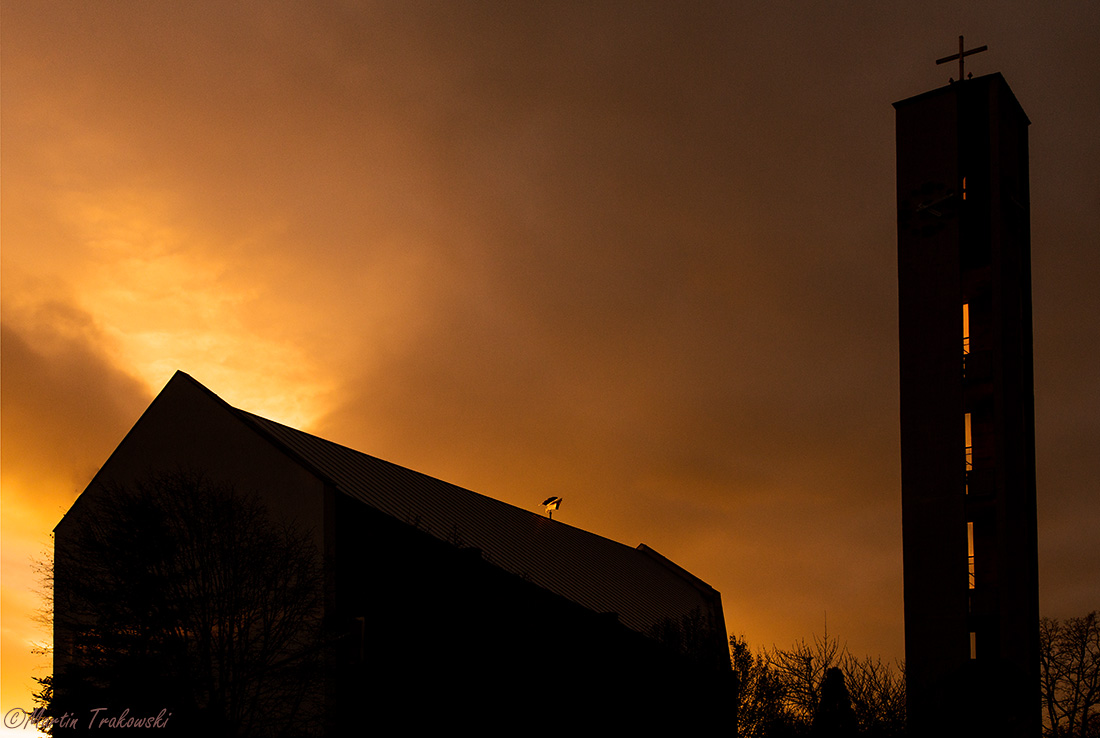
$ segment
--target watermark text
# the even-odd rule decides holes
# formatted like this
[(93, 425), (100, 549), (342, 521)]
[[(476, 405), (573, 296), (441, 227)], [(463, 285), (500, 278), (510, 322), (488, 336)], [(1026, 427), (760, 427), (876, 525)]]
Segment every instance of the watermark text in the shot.
[(84, 714), (67, 712), (59, 716), (49, 716), (42, 707), (30, 711), (17, 707), (9, 710), (4, 716), (4, 727), (10, 729), (25, 728), (29, 726), (41, 731), (47, 731), (55, 728), (66, 729), (75, 729), (82, 726), (89, 729), (163, 728), (167, 726), (171, 713), (165, 707), (155, 716), (141, 716), (131, 715), (129, 708), (123, 709), (121, 713), (112, 714), (107, 707), (93, 708)]

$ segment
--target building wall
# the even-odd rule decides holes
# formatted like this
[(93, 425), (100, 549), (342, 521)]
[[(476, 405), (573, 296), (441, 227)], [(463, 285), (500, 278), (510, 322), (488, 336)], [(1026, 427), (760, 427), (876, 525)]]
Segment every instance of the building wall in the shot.
[[(65, 561), (81, 526), (94, 518), (97, 502), (116, 488), (133, 488), (133, 484), (176, 472), (197, 473), (214, 484), (231, 485), (238, 493), (255, 493), (275, 522), (285, 521), (310, 534), (319, 556), (326, 552), (326, 494), (323, 482), (249, 428), (221, 401), (185, 375), (177, 374), (141, 416), (55, 529), (55, 561)], [(65, 622), (73, 622), (72, 611), (64, 612), (68, 599), (63, 577), (56, 577), (54, 595), (54, 676), (60, 675), (75, 658), (88, 658), (73, 650), (83, 625), (70, 629)], [(121, 708), (134, 698), (132, 686), (122, 690), (107, 690)], [(84, 693), (60, 693), (61, 700), (79, 704), (85, 697)]]
[(916, 735), (931, 735), (941, 729), (945, 719), (978, 731), (994, 729), (1001, 735), (1038, 735), (1038, 605), (1031, 335), (1030, 260), (1027, 178), (1027, 119), (1000, 74), (955, 84), (897, 103), (898, 248), (903, 538), (908, 714)]
[(714, 725), (725, 719), (734, 696), (726, 653), (724, 672), (715, 666), (714, 653), (696, 661), (620, 624), (614, 613), (596, 613), (492, 565), (478, 549), (457, 547), (348, 498), (336, 499), (336, 606), (332, 622), (343, 638), (334, 653), (333, 733), (343, 733), (363, 718), (407, 720), (425, 731), (512, 727), (518, 734), (538, 725), (575, 725), (596, 720), (624, 729), (676, 725), (681, 729)]
[(924, 714), (953, 714), (961, 709), (960, 697), (947, 685), (960, 675), (970, 656), (967, 617), (967, 536), (963, 469), (964, 421), (961, 380), (962, 356), (962, 327), (958, 189), (961, 182), (958, 141), (955, 129), (958, 112), (956, 94), (939, 94), (897, 111), (897, 162), (899, 209), (898, 255), (903, 541), (907, 702), (913, 724)]
[[(620, 730), (712, 724), (722, 718), (734, 695), (724, 637), (706, 642), (705, 655), (680, 652), (623, 625), (615, 613), (597, 613), (495, 565), (488, 555), (457, 542), (443, 540), (338, 491), (216, 397), (185, 375), (177, 375), (147, 409), (56, 529), (56, 546), (60, 552), (95, 508), (96, 500), (114, 485), (126, 485), (167, 472), (200, 472), (212, 481), (257, 493), (273, 515), (312, 532), (324, 559), (325, 675), (316, 730), (343, 735), (361, 725), (376, 725), (383, 715), (409, 726), (524, 728), (536, 724), (574, 725), (580, 716)], [(61, 647), (55, 653), (55, 674), (65, 666), (71, 654)], [(55, 642), (64, 645), (69, 634), (55, 629)]]

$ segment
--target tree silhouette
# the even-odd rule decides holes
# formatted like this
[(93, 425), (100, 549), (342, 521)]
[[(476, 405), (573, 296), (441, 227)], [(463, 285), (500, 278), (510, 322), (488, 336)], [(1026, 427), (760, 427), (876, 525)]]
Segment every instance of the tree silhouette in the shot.
[(855, 722), (854, 735), (888, 738), (903, 735), (905, 730), (905, 683), (901, 673), (878, 659), (854, 657), (836, 638), (816, 637), (810, 642), (802, 640), (789, 649), (772, 648), (753, 655), (744, 639), (730, 636), (730, 644), (734, 665), (742, 684), (738, 713), (738, 735), (743, 737), (776, 738), (808, 735), (823, 705), (840, 698), (828, 695), (830, 670), (838, 668)]
[(69, 514), (76, 516), (70, 531), (57, 539), (52, 570), (56, 673), (44, 680), (41, 695), (49, 714), (59, 717), (67, 713), (87, 717), (94, 708), (107, 707), (103, 715), (157, 716), (164, 709), (169, 733), (232, 736), (307, 734), (319, 729), (322, 591), (319, 559), (309, 534), (273, 523), (258, 500), (196, 473), (179, 472), (154, 477), (130, 487), (100, 487), (85, 494)]
[(753, 654), (744, 636), (738, 637), (730, 636), (730, 644), (732, 663), (738, 678), (739, 692), (736, 720), (736, 735), (742, 738), (761, 738), (784, 733), (783, 727), (795, 722), (787, 709), (787, 687), (770, 666), (764, 654)]
[(1040, 624), (1040, 666), (1044, 720), (1044, 734), (1052, 738), (1095, 738), (1100, 735), (1100, 616), (1094, 611), (1083, 617), (1071, 618), (1064, 621), (1043, 617)]

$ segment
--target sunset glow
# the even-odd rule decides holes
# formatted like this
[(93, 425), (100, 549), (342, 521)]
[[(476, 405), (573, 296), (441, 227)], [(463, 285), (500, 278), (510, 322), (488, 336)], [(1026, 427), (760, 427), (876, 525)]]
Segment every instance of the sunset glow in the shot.
[(1041, 594), (1044, 614), (1067, 618), (1097, 608), (1100, 554), (1089, 533), (1100, 527), (1098, 354), (1100, 342), (1098, 143), (1100, 64), (1090, 30), (1100, 27), (1100, 9), (1077, 1), (1057, 11), (937, 2), (918, 7), (690, 4), (371, 3), (47, 3), (5, 2), (2, 31), (2, 510), (0, 711), (32, 706), (33, 677), (49, 674), (49, 659), (31, 653), (52, 634), (34, 620), (44, 605), (34, 564), (50, 547), (50, 531), (174, 371), (184, 370), (233, 405), (533, 511), (551, 495), (568, 499), (552, 518), (634, 546), (644, 542), (721, 590), (727, 628), (756, 646), (787, 645), (829, 627), (857, 654), (903, 657), (893, 101), (948, 83), (935, 64), (966, 26), (980, 27), (990, 50), (966, 62), (975, 75), (1001, 70), (1032, 117), (1032, 241)]

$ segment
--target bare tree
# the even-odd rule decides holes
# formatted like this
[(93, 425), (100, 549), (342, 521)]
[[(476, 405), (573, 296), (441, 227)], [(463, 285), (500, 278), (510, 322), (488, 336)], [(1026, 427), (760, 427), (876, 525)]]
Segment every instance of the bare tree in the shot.
[(899, 663), (896, 668), (878, 658), (866, 657), (859, 659), (850, 656), (842, 663), (847, 686), (861, 731), (865, 735), (875, 738), (886, 738), (904, 735), (906, 716), (906, 692), (903, 666)]
[(809, 724), (821, 699), (821, 686), (828, 669), (838, 665), (847, 655), (846, 649), (841, 649), (838, 639), (826, 636), (822, 638), (814, 636), (811, 644), (802, 639), (790, 649), (785, 650), (774, 648), (769, 652), (767, 657), (771, 668), (786, 688), (786, 699), (790, 710), (798, 721)]
[(74, 528), (56, 541), (52, 575), (54, 599), (56, 673), (44, 682), (43, 697), (51, 714), (81, 713), (98, 706), (173, 713), (170, 723), (177, 731), (230, 736), (305, 734), (314, 731), (322, 697), (319, 691), (322, 598), (320, 564), (309, 534), (274, 524), (258, 500), (192, 472), (161, 475), (131, 487), (100, 488), (74, 506)]
[(736, 721), (736, 735), (742, 738), (762, 738), (782, 732), (782, 726), (793, 723), (795, 719), (788, 713), (786, 697), (786, 686), (772, 668), (764, 654), (753, 654), (744, 636), (730, 636), (730, 646), (733, 668), (737, 675), (739, 688)]
[(1043, 617), (1040, 623), (1040, 666), (1045, 735), (1051, 738), (1094, 738), (1100, 735), (1100, 616), (1094, 611), (1083, 617), (1071, 618), (1064, 621)]
[(730, 637), (731, 653), (742, 683), (738, 720), (739, 736), (807, 736), (822, 703), (822, 687), (831, 668), (839, 669), (855, 715), (858, 735), (886, 738), (905, 734), (905, 686), (902, 668), (896, 669), (878, 659), (854, 657), (836, 638), (815, 637), (809, 642), (802, 640), (789, 649), (773, 648), (753, 656), (743, 638)]

